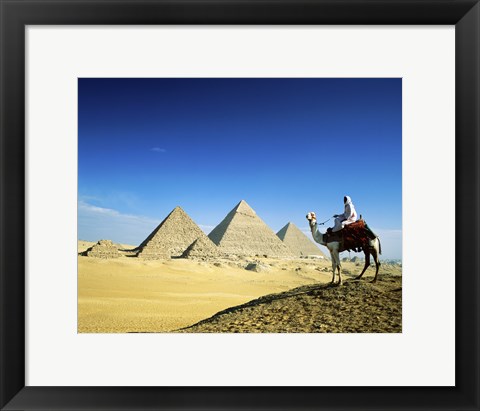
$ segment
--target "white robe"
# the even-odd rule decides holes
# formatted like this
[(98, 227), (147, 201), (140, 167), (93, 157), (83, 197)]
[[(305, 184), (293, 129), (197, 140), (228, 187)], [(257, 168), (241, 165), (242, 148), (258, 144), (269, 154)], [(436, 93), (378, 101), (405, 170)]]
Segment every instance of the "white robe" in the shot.
[(335, 232), (341, 230), (344, 226), (352, 223), (357, 220), (357, 214), (354, 206), (349, 196), (346, 196), (347, 200), (345, 204), (344, 213), (339, 215), (335, 218), (335, 224), (331, 231)]

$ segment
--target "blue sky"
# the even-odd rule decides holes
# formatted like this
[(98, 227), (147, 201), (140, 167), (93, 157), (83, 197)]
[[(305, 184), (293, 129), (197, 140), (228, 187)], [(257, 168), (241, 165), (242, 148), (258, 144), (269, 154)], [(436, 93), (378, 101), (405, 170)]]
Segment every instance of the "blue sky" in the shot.
[(401, 258), (402, 198), (402, 86), (401, 79), (78, 79), (79, 211), (79, 238), (92, 241), (105, 238), (128, 244), (139, 244), (174, 207), (180, 205), (207, 234), (242, 199), (246, 200), (263, 220), (276, 232), (290, 220), (306, 232), (305, 212), (316, 211), (320, 222), (343, 211), (343, 195), (350, 195), (358, 211), (380, 234), (385, 258)]

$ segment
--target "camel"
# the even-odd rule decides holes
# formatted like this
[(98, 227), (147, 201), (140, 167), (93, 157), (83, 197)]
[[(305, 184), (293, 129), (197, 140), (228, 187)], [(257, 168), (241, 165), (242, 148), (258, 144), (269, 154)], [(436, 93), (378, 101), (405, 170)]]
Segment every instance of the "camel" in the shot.
[[(341, 242), (337, 241), (325, 242), (326, 235), (318, 230), (315, 212), (309, 212), (307, 216), (313, 237), (316, 242), (327, 247), (330, 253), (332, 263), (333, 275), (331, 283), (335, 285), (335, 277), (337, 269), (339, 278), (338, 285), (342, 285), (341, 270), (341, 265), (339, 253), (346, 250), (343, 247)], [(363, 269), (359, 276), (356, 277), (357, 280), (361, 279), (366, 270), (370, 265), (370, 255), (372, 255), (376, 266), (375, 278), (370, 282), (376, 282), (380, 265), (379, 256), (381, 253), (381, 246), (379, 238), (375, 237), (374, 239), (369, 239), (367, 247), (360, 245), (365, 255), (365, 264)]]

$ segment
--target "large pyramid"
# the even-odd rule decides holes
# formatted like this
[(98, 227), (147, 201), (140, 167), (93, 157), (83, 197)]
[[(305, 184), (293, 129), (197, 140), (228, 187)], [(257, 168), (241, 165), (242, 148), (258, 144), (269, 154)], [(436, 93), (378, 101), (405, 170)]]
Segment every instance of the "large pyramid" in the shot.
[(324, 256), (320, 249), (314, 244), (308, 238), (297, 226), (290, 222), (289, 222), (276, 234), (294, 253), (297, 256), (317, 255)]
[(269, 257), (288, 257), (293, 255), (289, 249), (261, 219), (257, 215), (253, 209), (243, 200), (232, 210), (231, 210), (220, 224), (212, 230), (208, 236), (219, 248), (222, 253), (243, 256), (265, 255)]
[(204, 233), (186, 213), (181, 207), (176, 207), (160, 224), (139, 246), (137, 256), (141, 258), (152, 259), (175, 257), (181, 257), (187, 248), (194, 243), (197, 239), (201, 239), (203, 243), (211, 244), (211, 248), (215, 246)]

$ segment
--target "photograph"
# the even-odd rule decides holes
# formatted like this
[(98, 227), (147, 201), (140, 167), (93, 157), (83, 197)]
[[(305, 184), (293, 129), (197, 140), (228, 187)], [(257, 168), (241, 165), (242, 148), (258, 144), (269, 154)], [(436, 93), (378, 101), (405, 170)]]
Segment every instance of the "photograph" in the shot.
[(480, 410), (479, 379), (479, 302), (480, 95), (480, 0), (444, 1), (342, 1), (194, 2), (136, 1), (0, 0), (2, 65), (0, 134), (2, 227), (0, 281), (2, 285), (0, 410), (96, 409), (161, 410), (441, 410)]
[(402, 78), (84, 78), (78, 78), (78, 333), (402, 333)]

